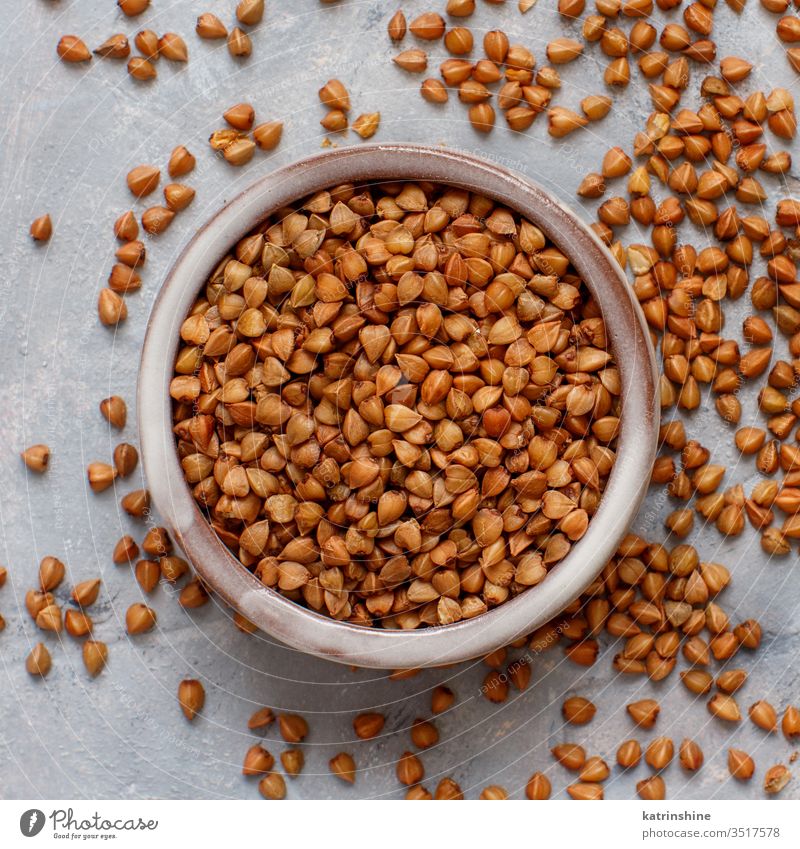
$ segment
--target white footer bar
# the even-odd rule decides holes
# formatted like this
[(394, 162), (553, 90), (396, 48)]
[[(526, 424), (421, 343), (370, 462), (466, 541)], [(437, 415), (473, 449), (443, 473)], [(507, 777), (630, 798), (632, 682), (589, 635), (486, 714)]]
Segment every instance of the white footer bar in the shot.
[(348, 849), (368, 843), (387, 849), (413, 849), (417, 846), (467, 847), (525, 849), (546, 846), (627, 849), (637, 846), (659, 849), (668, 847), (794, 847), (800, 846), (800, 801), (778, 799), (748, 802), (704, 801), (650, 803), (613, 801), (589, 805), (571, 801), (541, 802), (516, 801), (489, 808), (484, 802), (465, 802), (453, 810), (420, 803), (401, 811), (402, 802), (378, 801), (311, 801), (282, 803), (227, 801), (175, 801), (153, 800), (127, 801), (0, 801), (0, 847), (6, 847), (104, 843), (116, 847), (133, 846), (176, 849), (185, 847), (233, 849), (233, 845), (282, 849), (299, 843), (321, 849)]

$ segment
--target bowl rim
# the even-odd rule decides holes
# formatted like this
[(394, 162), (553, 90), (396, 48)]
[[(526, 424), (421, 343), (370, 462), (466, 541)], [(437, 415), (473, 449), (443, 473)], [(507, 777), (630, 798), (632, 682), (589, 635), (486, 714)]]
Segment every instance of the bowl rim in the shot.
[[(385, 669), (415, 668), (448, 664), (478, 657), (528, 634), (558, 614), (594, 581), (628, 529), (647, 490), (656, 449), (659, 417), (655, 356), (642, 311), (620, 266), (590, 228), (544, 189), (489, 161), (458, 151), (413, 144), (373, 143), (321, 153), (294, 162), (262, 177), (217, 211), (192, 237), (166, 275), (151, 312), (141, 353), (137, 394), (138, 421), (143, 465), (152, 501), (203, 582), (260, 629), (294, 649), (342, 663)], [(622, 410), (616, 460), (597, 511), (585, 535), (539, 584), (480, 616), (449, 625), (406, 631), (364, 627), (331, 619), (299, 605), (260, 583), (219, 540), (194, 500), (179, 463), (174, 441), (169, 387), (179, 340), (178, 328), (205, 281), (234, 244), (278, 209), (319, 190), (348, 182), (363, 183), (395, 180), (425, 180), (444, 183), (487, 195), (531, 220), (557, 248), (564, 250), (600, 306), (620, 374)]]

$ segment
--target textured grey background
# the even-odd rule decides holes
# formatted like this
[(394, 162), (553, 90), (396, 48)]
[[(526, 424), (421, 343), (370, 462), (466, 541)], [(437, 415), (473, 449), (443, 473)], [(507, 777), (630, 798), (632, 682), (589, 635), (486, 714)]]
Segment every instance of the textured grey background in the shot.
[[(231, 25), (234, 0), (155, 0), (150, 14), (127, 20), (110, 0), (0, 0), (0, 157), (0, 326), (3, 397), (0, 418), (0, 558), (11, 576), (0, 597), (7, 628), (0, 636), (0, 797), (257, 797), (255, 784), (239, 775), (242, 756), (252, 741), (245, 720), (261, 704), (305, 714), (311, 722), (305, 774), (288, 785), (291, 798), (401, 796), (394, 774), (394, 760), (411, 745), (406, 731), (415, 717), (428, 715), (430, 687), (446, 681), (458, 692), (457, 705), (437, 721), (443, 742), (423, 755), (429, 788), (451, 773), (473, 798), (488, 783), (502, 783), (518, 798), (531, 772), (546, 769), (558, 796), (574, 777), (553, 763), (548, 751), (555, 743), (573, 739), (612, 762), (617, 742), (633, 735), (645, 742), (658, 734), (697, 737), (706, 752), (706, 767), (690, 778), (674, 762), (665, 773), (670, 798), (758, 798), (763, 770), (791, 752), (782, 736), (767, 736), (746, 721), (733, 730), (710, 718), (701, 701), (693, 704), (675, 675), (659, 684), (612, 675), (611, 660), (618, 648), (607, 638), (599, 662), (587, 671), (564, 661), (560, 647), (534, 659), (532, 686), (498, 707), (477, 694), (486, 669), (481, 663), (425, 673), (405, 682), (389, 682), (383, 674), (336, 667), (236, 631), (216, 603), (187, 616), (163, 586), (149, 600), (159, 613), (158, 631), (130, 640), (124, 635), (124, 611), (141, 593), (129, 570), (111, 564), (110, 551), (121, 533), (142, 531), (119, 511), (113, 489), (95, 497), (84, 484), (87, 462), (108, 459), (117, 440), (97, 411), (97, 402), (114, 391), (128, 399), (130, 415), (124, 438), (136, 442), (134, 396), (138, 351), (150, 306), (166, 269), (196, 226), (251, 181), (274, 168), (321, 149), (317, 87), (338, 75), (350, 89), (354, 115), (379, 109), (383, 116), (377, 139), (445, 144), (489, 157), (548, 186), (570, 203), (583, 171), (596, 168), (609, 145), (629, 143), (651, 104), (637, 75), (606, 120), (559, 143), (549, 139), (543, 116), (521, 136), (510, 133), (502, 120), (488, 138), (474, 133), (457, 98), (441, 109), (420, 101), (417, 77), (393, 67), (385, 23), (400, 3), (348, 0), (325, 6), (314, 0), (269, 0), (264, 24), (253, 34), (253, 57), (235, 62), (220, 42), (200, 41), (193, 32), (195, 15), (209, 9)], [(765, 697), (781, 708), (799, 696), (796, 554), (769, 564), (749, 527), (738, 540), (724, 541), (713, 528), (693, 534), (704, 559), (727, 563), (735, 579), (723, 597), (734, 621), (758, 615), (766, 631), (760, 653), (735, 660), (752, 673), (739, 701), (744, 705)], [(132, 204), (123, 176), (134, 165), (149, 161), (165, 169), (171, 147), (183, 142), (198, 156), (198, 169), (186, 178), (198, 196), (165, 235), (149, 240), (143, 288), (128, 298), (130, 318), (115, 335), (98, 325), (94, 303), (113, 261), (112, 221)], [(105, 584), (94, 614), (97, 636), (110, 644), (110, 666), (96, 681), (87, 679), (76, 640), (44, 637), (53, 655), (53, 672), (42, 682), (26, 675), (23, 659), (40, 638), (22, 602), (44, 554), (59, 555), (69, 566), (69, 579), (56, 595), (66, 603), (70, 583), (101, 574)], [(145, 85), (128, 78), (123, 62), (94, 60), (88, 67), (58, 63), (54, 46), (62, 33), (78, 33), (92, 48), (116, 31), (132, 36), (143, 27), (183, 34), (191, 52), (188, 67), (159, 61), (157, 81)], [(796, 84), (774, 35), (775, 19), (752, 1), (741, 19), (722, 3), (716, 12), (719, 55), (744, 54), (757, 66), (744, 90)], [(278, 150), (236, 170), (211, 156), (206, 140), (226, 107), (243, 99), (255, 105), (258, 120), (283, 119), (285, 136)], [(543, 0), (524, 18), (511, 0), (500, 8), (481, 1), (468, 24), (477, 36), (497, 26), (531, 48), (543, 65), (545, 42), (566, 29), (551, 0)], [(576, 108), (583, 95), (600, 91), (604, 58), (595, 45), (582, 60), (562, 69), (564, 86), (553, 102)], [(730, 463), (731, 433), (709, 409), (688, 417), (687, 430), (714, 450), (714, 462)], [(563, 729), (558, 708), (565, 693), (587, 694), (598, 704), (598, 716), (586, 729)], [(187, 724), (175, 703), (176, 686), (183, 677), (200, 677), (207, 688), (207, 704), (199, 720)], [(646, 695), (660, 699), (664, 708), (655, 730), (635, 734), (623, 704)], [(742, 786), (727, 777), (726, 750), (732, 744), (750, 751), (758, 763), (757, 781)], [(370, 708), (388, 713), (386, 731), (378, 741), (353, 743), (352, 716)], [(26, 474), (18, 451), (39, 440), (53, 446), (52, 468), (42, 477)], [(327, 775), (327, 760), (342, 748), (354, 752), (360, 772), (353, 788)], [(628, 798), (649, 769), (642, 765), (626, 776), (616, 767), (605, 787), (608, 798)], [(661, 521), (673, 505), (654, 492), (637, 524), (660, 539)], [(48, 210), (56, 233), (47, 246), (33, 246), (27, 234), (29, 222)], [(730, 471), (724, 483), (756, 481), (751, 460)], [(727, 332), (737, 337), (746, 298), (730, 312)], [(409, 18), (443, 1), (402, 3)], [(282, 746), (273, 727), (265, 745), (277, 756)], [(430, 76), (444, 56), (438, 45), (431, 49)], [(747, 390), (746, 416), (758, 418)], [(800, 796), (796, 778), (783, 797)], [(138, 484), (120, 484), (117, 497)]]

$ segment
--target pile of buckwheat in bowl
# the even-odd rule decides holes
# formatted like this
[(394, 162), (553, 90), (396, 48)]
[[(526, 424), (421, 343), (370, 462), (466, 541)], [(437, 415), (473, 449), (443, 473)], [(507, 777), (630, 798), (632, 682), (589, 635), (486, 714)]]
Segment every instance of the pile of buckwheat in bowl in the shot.
[(180, 328), (181, 341), (170, 389), (178, 451), (185, 478), (219, 538), (263, 584), (314, 610), (351, 623), (405, 629), (448, 624), (480, 615), (541, 581), (586, 532), (614, 463), (620, 410), (620, 377), (609, 349), (601, 311), (563, 253), (533, 224), (489, 198), (427, 181), (364, 185), (341, 184), (279, 211), (234, 247), (212, 274)]

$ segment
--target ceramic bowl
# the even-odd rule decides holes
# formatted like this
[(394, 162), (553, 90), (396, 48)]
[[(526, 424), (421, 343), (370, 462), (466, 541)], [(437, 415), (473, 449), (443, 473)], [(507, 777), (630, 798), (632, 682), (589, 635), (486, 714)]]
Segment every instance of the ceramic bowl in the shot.
[[(380, 668), (414, 668), (451, 663), (478, 657), (510, 642), (544, 624), (570, 603), (596, 578), (626, 532), (645, 493), (655, 452), (659, 420), (655, 360), (646, 325), (626, 278), (604, 245), (582, 221), (546, 191), (493, 164), (458, 152), (403, 144), (370, 144), (323, 153), (287, 166), (259, 180), (219, 211), (192, 239), (168, 274), (153, 308), (141, 357), (138, 392), (138, 411), (143, 463), (153, 502), (203, 581), (226, 602), (269, 635), (298, 650), (343, 663)], [(585, 535), (540, 583), (486, 614), (450, 625), (408, 631), (368, 628), (336, 621), (297, 604), (261, 584), (220, 542), (194, 501), (179, 464), (172, 427), (169, 387), (178, 345), (180, 324), (207, 278), (232, 245), (278, 209), (316, 191), (346, 182), (364, 183), (382, 180), (425, 180), (449, 184), (489, 196), (529, 218), (570, 260), (601, 307), (610, 343), (621, 374), (621, 421), (617, 457), (600, 505)]]

